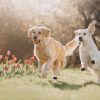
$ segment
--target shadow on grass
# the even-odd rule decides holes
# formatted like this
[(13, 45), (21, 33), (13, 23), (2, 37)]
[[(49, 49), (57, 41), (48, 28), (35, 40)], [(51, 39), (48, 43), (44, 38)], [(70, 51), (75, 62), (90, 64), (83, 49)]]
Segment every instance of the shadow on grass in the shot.
[(66, 89), (73, 90), (77, 90), (81, 88), (85, 87), (89, 85), (93, 85), (100, 86), (100, 84), (96, 83), (92, 81), (91, 81), (81, 84), (77, 85), (79, 84), (73, 84), (61, 81), (53, 82), (54, 81), (49, 81), (49, 82), (52, 86), (61, 90), (68, 90)]

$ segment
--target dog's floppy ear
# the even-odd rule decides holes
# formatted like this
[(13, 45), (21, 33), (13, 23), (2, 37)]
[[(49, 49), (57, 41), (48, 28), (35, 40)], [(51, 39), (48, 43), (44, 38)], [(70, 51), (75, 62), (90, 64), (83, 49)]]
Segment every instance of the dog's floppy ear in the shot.
[(47, 37), (50, 35), (50, 29), (44, 26), (43, 25), (42, 29), (44, 36)]
[(75, 35), (79, 35), (78, 34), (81, 30), (82, 29), (78, 29), (74, 31)]
[(95, 25), (93, 23), (89, 25), (87, 29), (89, 30), (92, 35), (94, 34), (95, 30)]
[(37, 27), (35, 26), (34, 26), (28, 29), (28, 37), (31, 37), (32, 33), (32, 31)]
[(32, 32), (33, 28), (34, 27), (28, 29), (28, 37), (31, 37)]

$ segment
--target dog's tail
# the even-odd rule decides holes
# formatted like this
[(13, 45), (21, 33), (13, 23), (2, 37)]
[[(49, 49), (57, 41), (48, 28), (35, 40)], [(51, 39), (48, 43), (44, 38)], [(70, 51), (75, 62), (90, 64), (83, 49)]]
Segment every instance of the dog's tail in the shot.
[(79, 46), (79, 41), (77, 41), (76, 36), (72, 41), (68, 42), (65, 47), (65, 56), (71, 56), (76, 48)]

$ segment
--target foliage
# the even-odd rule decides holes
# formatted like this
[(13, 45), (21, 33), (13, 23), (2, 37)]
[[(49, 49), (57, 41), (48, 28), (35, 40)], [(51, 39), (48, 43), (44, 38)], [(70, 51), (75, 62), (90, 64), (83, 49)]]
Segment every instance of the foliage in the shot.
[(24, 60), (24, 62), (22, 62), (22, 61), (17, 59), (17, 58), (14, 54), (10, 54), (12, 53), (8, 50), (6, 55), (4, 58), (1, 54), (0, 63), (1, 63), (0, 66), (0, 77), (9, 78), (19, 76), (29, 75), (33, 74), (35, 68), (34, 63), (36, 60), (35, 56), (33, 56)]

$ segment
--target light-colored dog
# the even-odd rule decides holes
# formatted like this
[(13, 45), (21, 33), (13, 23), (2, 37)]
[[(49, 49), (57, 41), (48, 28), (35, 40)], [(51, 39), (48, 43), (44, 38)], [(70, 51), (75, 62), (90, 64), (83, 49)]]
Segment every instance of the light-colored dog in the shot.
[(57, 79), (57, 75), (58, 75), (61, 68), (64, 65), (65, 57), (71, 55), (75, 49), (78, 45), (78, 42), (74, 39), (65, 46), (64, 46), (59, 42), (54, 39), (55, 38), (50, 37), (50, 29), (44, 26), (37, 26), (30, 28), (28, 31), (28, 36), (32, 38), (33, 39), (34, 47), (34, 54), (38, 60), (38, 67), (40, 72), (42, 72), (42, 77), (45, 77), (47, 74), (47, 72), (50, 68), (51, 66), (54, 76), (54, 77), (52, 78)]
[(94, 75), (97, 75), (99, 84), (100, 82), (100, 52), (96, 46), (92, 38), (93, 33), (94, 35), (95, 29), (95, 25), (94, 24), (90, 24), (87, 29), (79, 29), (75, 31), (76, 36), (80, 42), (79, 50), (81, 63), (81, 71), (84, 71), (86, 67), (87, 68), (92, 72), (96, 74)]

